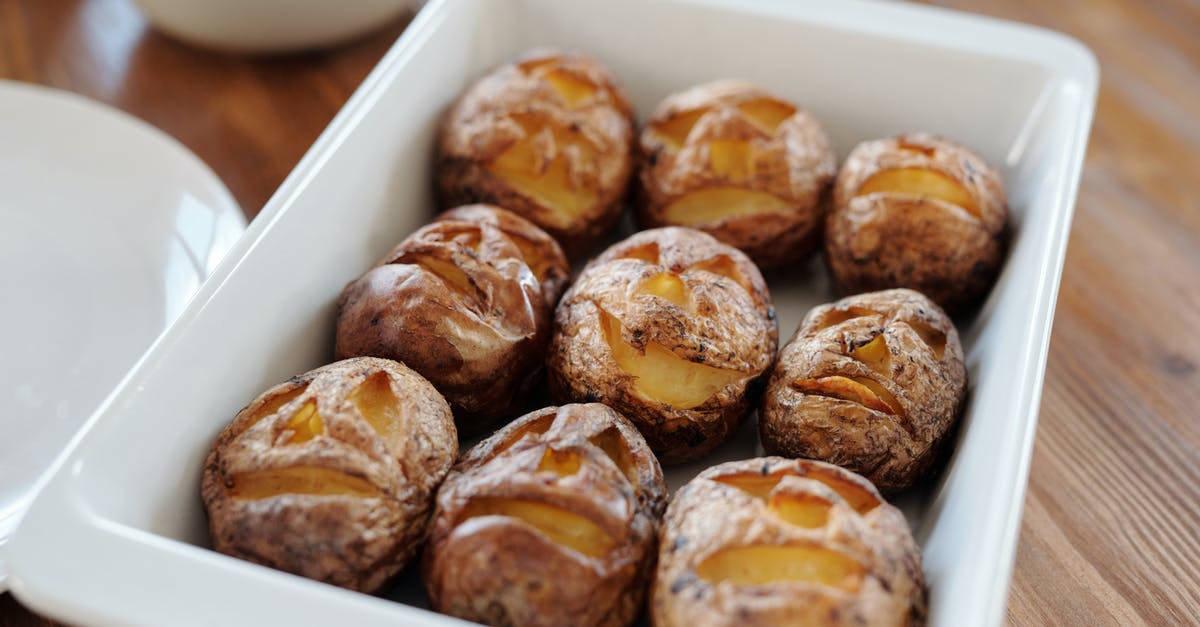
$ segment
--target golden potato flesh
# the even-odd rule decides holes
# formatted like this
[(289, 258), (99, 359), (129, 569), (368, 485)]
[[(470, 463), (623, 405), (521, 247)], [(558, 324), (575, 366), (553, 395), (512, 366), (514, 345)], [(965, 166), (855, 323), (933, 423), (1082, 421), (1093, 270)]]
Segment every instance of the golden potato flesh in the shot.
[(622, 626), (631, 624), (642, 611), (656, 540), (655, 529), (666, 503), (666, 489), (659, 464), (634, 426), (610, 408), (596, 403), (544, 409), (522, 417), (466, 452), (441, 487), (422, 572), (432, 608), (440, 612), (492, 625), (591, 625)]
[(931, 301), (913, 290), (897, 289), (854, 296), (812, 310), (783, 349), (767, 387), (758, 421), (763, 447), (768, 453), (829, 461), (863, 474), (885, 493), (902, 490), (921, 478), (928, 470), (961, 411), (966, 393), (966, 376), (962, 348), (951, 320)]
[(240, 412), (221, 434), (206, 459), (200, 488), (214, 549), (230, 555), (350, 589), (369, 592), (379, 591), (413, 556), (425, 535), (436, 487), (449, 470), (457, 450), (457, 436), (448, 404), (426, 380), (397, 362), (373, 358), (356, 358), (335, 363), (296, 377), (264, 393)]
[(924, 621), (926, 598), (919, 551), (901, 512), (885, 502), (867, 480), (844, 469), (820, 462), (769, 457), (722, 464), (705, 471), (678, 491), (663, 520), (657, 567), (651, 591), (650, 620), (657, 627), (816, 625), (919, 625)]
[(550, 329), (552, 310), (568, 277), (567, 259), (556, 242), (535, 225), (505, 210), (482, 204), (453, 209), (407, 238), (373, 268), (347, 286), (339, 298), (335, 350), (339, 358), (367, 355), (400, 360), (430, 380), (452, 405), (461, 432), (476, 433), (496, 419), (517, 413), (533, 383), (539, 380)]
[(810, 114), (745, 81), (720, 81), (701, 85), (666, 98), (648, 122), (641, 136), (637, 202), (639, 223), (644, 227), (674, 225), (698, 228), (742, 250), (762, 267), (779, 266), (796, 260), (814, 248), (823, 210), (819, 201), (833, 179), (836, 165), (830, 143), (819, 123)]
[(542, 49), (528, 52), (514, 62), (501, 66), (469, 87), (449, 109), (440, 129), (435, 173), (437, 193), (444, 207), (476, 202), (495, 203), (526, 218), (556, 237), (570, 256), (580, 258), (617, 221), (633, 169), (633, 113), (629, 104), (606, 67), (591, 57)]
[(927, 134), (920, 133), (860, 143), (849, 155), (834, 184), (834, 202), (825, 227), (825, 256), (836, 287), (846, 294), (901, 287), (918, 290), (951, 312), (961, 311), (976, 303), (990, 288), (998, 272), (1007, 246), (1008, 208), (1001, 174), (961, 144)]
[(551, 393), (558, 401), (602, 401), (621, 412), (636, 424), (664, 464), (697, 458), (730, 437), (751, 407), (753, 386), (774, 360), (777, 336), (774, 314), (765, 283), (757, 269), (743, 253), (697, 230), (673, 227), (641, 232), (612, 247), (586, 267), (555, 311), (555, 326), (548, 361)]

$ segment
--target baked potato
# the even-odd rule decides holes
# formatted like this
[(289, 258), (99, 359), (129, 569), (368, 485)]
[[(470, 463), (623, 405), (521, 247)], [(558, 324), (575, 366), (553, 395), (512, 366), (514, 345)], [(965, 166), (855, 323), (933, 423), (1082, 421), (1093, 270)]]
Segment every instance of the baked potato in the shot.
[(759, 417), (760, 438), (767, 453), (829, 461), (865, 476), (886, 494), (904, 489), (926, 474), (944, 440), (961, 413), (965, 403), (966, 374), (961, 343), (954, 325), (938, 306), (918, 292), (902, 288), (853, 296), (811, 310), (781, 353), (765, 393)]
[(557, 402), (601, 402), (613, 407), (637, 426), (663, 464), (697, 459), (730, 437), (750, 410), (776, 354), (778, 330), (771, 300), (760, 272), (743, 253), (702, 232), (681, 226), (642, 231), (614, 245), (586, 266), (558, 306), (548, 360), (550, 392)]
[(439, 132), (435, 170), (437, 192), (443, 207), (475, 202), (494, 203), (522, 215), (554, 236), (573, 259), (590, 250), (619, 217), (632, 172), (633, 110), (608, 69), (597, 60), (584, 55), (539, 48), (495, 70), (468, 88), (446, 113)]
[(842, 468), (821, 462), (768, 457), (722, 464), (705, 471), (678, 491), (662, 521), (657, 569), (651, 593), (651, 623), (657, 627), (759, 626), (920, 625), (925, 621), (926, 596), (920, 553), (901, 511), (885, 502), (867, 480)]
[(440, 612), (492, 625), (532, 626), (536, 625), (629, 626), (641, 612), (655, 554), (656, 527), (666, 503), (667, 491), (659, 464), (633, 425), (611, 409), (597, 403), (545, 408), (522, 417), (466, 452), (437, 493), (437, 508), (422, 568), (431, 607)]
[(639, 224), (644, 228), (669, 225), (689, 226), (703, 230), (720, 240), (742, 250), (763, 269), (795, 262), (816, 248), (823, 216), (823, 200), (836, 173), (836, 159), (829, 140), (815, 116), (747, 81), (725, 80), (703, 84), (666, 98), (646, 124), (639, 141), (639, 169), (635, 199)]
[(429, 379), (451, 404), (461, 433), (472, 434), (501, 418), (518, 413), (531, 387), (540, 380), (550, 329), (553, 308), (570, 274), (566, 259), (556, 242), (533, 224), (510, 212), (492, 206), (474, 205), (451, 210), (407, 238), (361, 277), (346, 286), (337, 303), (335, 353), (339, 359), (354, 356), (373, 356), (399, 360)]
[(992, 286), (1006, 252), (1008, 211), (1005, 189), (1000, 174), (977, 154), (955, 142), (924, 132), (861, 143), (851, 152), (838, 175), (834, 190), (834, 203), (826, 222), (825, 255), (836, 287), (845, 295), (902, 286), (918, 290), (953, 313), (963, 311), (977, 302)]
[(315, 369), (267, 390), (238, 413), (220, 435), (206, 459), (201, 480), (201, 494), (215, 551), (353, 590), (372, 593), (380, 590), (410, 559), (425, 538), (435, 490), (450, 469), (457, 452), (457, 437), (449, 406), (430, 384), (403, 364), (376, 358), (355, 358)]

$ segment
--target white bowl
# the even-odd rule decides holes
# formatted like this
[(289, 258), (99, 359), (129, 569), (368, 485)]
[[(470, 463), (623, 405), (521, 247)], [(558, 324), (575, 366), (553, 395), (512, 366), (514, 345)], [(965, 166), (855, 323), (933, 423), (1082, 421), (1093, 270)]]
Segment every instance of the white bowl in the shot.
[(192, 44), (234, 52), (281, 52), (330, 46), (363, 35), (396, 17), (405, 10), (417, 6), (415, 0), (135, 0), (152, 24), (165, 33)]
[[(5, 303), (0, 309), (0, 502), (0, 544), (4, 543), (34, 492), (33, 483), (162, 330), (172, 322), (245, 228), (244, 216), (224, 185), (201, 160), (165, 133), (127, 114), (71, 93), (18, 82), (0, 81), (0, 281)], [(0, 590), (6, 575), (0, 564)]]
[[(976, 148), (1004, 173), (1013, 210), (1014, 242), (1000, 279), (982, 311), (962, 328), (971, 380), (970, 402), (949, 467), (901, 502), (923, 545), (933, 625), (996, 625), (1003, 616), (1061, 266), (1095, 98), (1098, 70), (1091, 54), (1075, 41), (1041, 29), (900, 3), (805, 0), (436, 0), (426, 7), (280, 188), (219, 273), (116, 395), (51, 478), (18, 530), (10, 555), (15, 593), (34, 608), (70, 622), (137, 625), (262, 624), (450, 624), (453, 620), (388, 600), (357, 594), (211, 552), (197, 492), (202, 460), (215, 435), (248, 400), (274, 383), (330, 360), (334, 304), (341, 287), (431, 215), (431, 148), (437, 116), (473, 78), (522, 50), (544, 43), (590, 51), (611, 66), (643, 118), (663, 96), (718, 76), (751, 78), (812, 110), (824, 122), (842, 156), (858, 141), (914, 129), (940, 132)], [(771, 288), (785, 338), (810, 306), (832, 297), (818, 261)], [(758, 453), (752, 424), (702, 463), (669, 469), (669, 481), (676, 487), (704, 465)], [(392, 598), (420, 604), (419, 586), (410, 575), (391, 592)]]

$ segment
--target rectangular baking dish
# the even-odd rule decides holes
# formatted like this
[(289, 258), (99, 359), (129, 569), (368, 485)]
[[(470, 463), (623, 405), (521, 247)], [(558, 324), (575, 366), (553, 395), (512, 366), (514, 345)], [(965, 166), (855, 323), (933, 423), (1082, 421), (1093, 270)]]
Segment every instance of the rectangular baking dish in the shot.
[[(591, 52), (609, 65), (627, 90), (642, 120), (667, 93), (723, 76), (750, 79), (809, 109), (823, 122), (842, 158), (856, 142), (910, 130), (928, 130), (961, 140), (1001, 168), (1009, 191), (1015, 239), (994, 292), (977, 315), (960, 326), (967, 349), (971, 399), (949, 464), (923, 488), (900, 500), (923, 547), (933, 625), (996, 625), (1003, 619), (1057, 289), (1097, 86), (1098, 70), (1090, 51), (1068, 37), (1032, 27), (901, 3), (803, 0), (435, 0), (427, 5), (291, 174), (190, 306), (101, 407), (48, 476), (5, 553), (17, 597), (38, 611), (73, 624), (206, 625), (446, 624), (457, 622), (398, 602), (420, 603), (419, 584), (410, 573), (387, 599), (356, 594), (226, 557), (209, 550), (198, 488), (202, 459), (217, 433), (247, 401), (278, 381), (331, 360), (334, 301), (342, 286), (432, 215), (430, 173), (433, 132), (440, 112), (474, 77), (523, 50), (545, 44)], [(815, 260), (772, 289), (785, 339), (809, 307), (833, 298), (820, 263)], [(699, 463), (668, 470), (674, 488), (709, 464), (759, 454), (752, 423), (734, 441)]]

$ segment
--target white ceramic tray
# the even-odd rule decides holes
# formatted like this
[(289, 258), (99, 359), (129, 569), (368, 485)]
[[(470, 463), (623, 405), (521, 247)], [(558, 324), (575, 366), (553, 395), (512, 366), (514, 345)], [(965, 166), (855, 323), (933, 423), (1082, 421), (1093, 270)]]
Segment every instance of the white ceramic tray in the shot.
[[(1015, 239), (999, 281), (980, 313), (962, 326), (971, 381), (970, 402), (950, 465), (902, 503), (923, 546), (933, 625), (996, 625), (1003, 618), (1060, 271), (1098, 83), (1095, 58), (1074, 40), (1036, 28), (899, 3), (803, 0), (435, 0), (425, 8), (289, 177), (198, 297), (112, 396), (44, 485), (8, 548), (15, 594), (35, 609), (69, 622), (130, 625), (271, 624), (444, 624), (452, 620), (389, 600), (357, 594), (228, 558), (209, 550), (198, 490), (201, 462), (216, 434), (247, 401), (276, 382), (331, 360), (334, 301), (343, 285), (431, 215), (430, 160), (434, 128), (440, 112), (474, 77), (526, 48), (546, 44), (590, 51), (611, 66), (643, 118), (662, 96), (719, 76), (749, 78), (810, 109), (823, 121), (842, 157), (857, 141), (918, 129), (942, 133), (971, 145), (1002, 170), (1010, 193)], [(810, 306), (832, 298), (819, 263), (814, 262), (772, 286), (784, 339)], [(669, 479), (677, 487), (703, 465), (758, 454), (752, 426), (703, 463), (670, 470)], [(419, 603), (411, 574), (391, 596)]]

